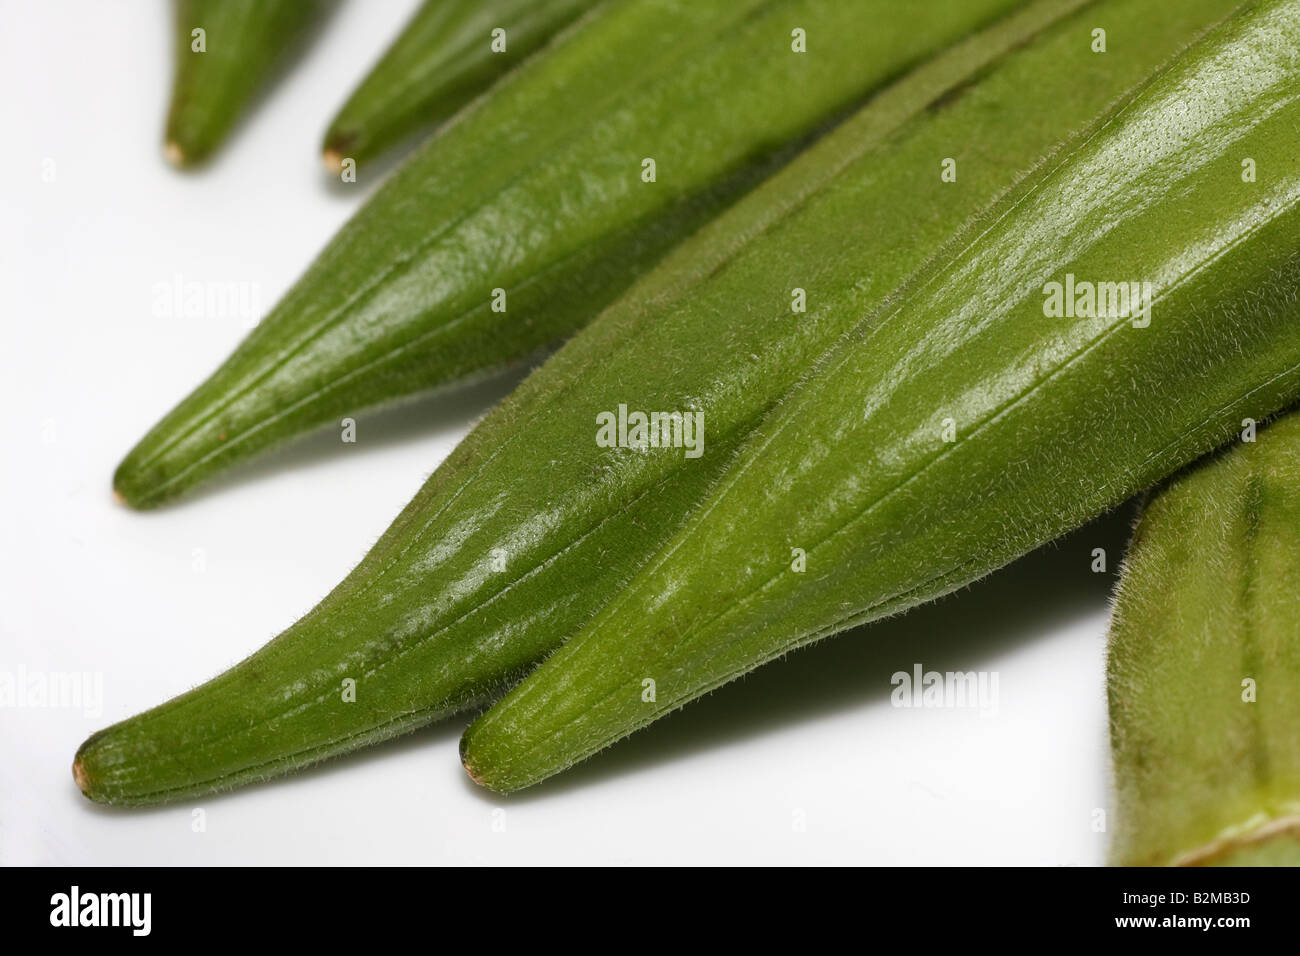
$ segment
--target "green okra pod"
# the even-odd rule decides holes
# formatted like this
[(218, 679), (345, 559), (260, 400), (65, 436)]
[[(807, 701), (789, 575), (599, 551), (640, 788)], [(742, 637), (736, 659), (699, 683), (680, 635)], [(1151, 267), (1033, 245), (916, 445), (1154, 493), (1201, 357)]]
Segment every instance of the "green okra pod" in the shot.
[(440, 124), (583, 13), (595, 5), (598, 0), (425, 0), (400, 34), (350, 96), (330, 124), (322, 148), (326, 165), (337, 172), (346, 157), (361, 165), (416, 134)]
[[(494, 789), (514, 790), (540, 781), (747, 671), (802, 645), (950, 592), (1106, 510), (1229, 439), (1244, 416), (1265, 417), (1300, 395), (1300, 1), (1278, 0), (1256, 4), (1192, 48), (1093, 131), (1029, 179), (1001, 214), (885, 307), (865, 310), (858, 325), (822, 357), (742, 443), (702, 502), (681, 518), (669, 540), (591, 621), (470, 727), (462, 741), (463, 762), (474, 779)], [(812, 303), (825, 281), (806, 263), (798, 271)]]
[(868, 92), (1024, 0), (927, 0), (900, 7), (894, 0), (693, 0), (611, 0), (503, 81), (409, 160), (344, 227), (303, 276), (218, 370), (151, 430), (116, 469), (114, 488), (133, 507), (153, 507), (261, 449), (375, 406), (485, 373), (557, 343), (592, 318), (668, 250)]
[(1126, 559), (1113, 613), (1108, 660), (1108, 690), (1117, 805), (1112, 826), (1111, 859), (1120, 865), (1300, 865), (1300, 625), (1295, 611), (1300, 604), (1300, 414), (1292, 413), (1254, 433), (1254, 422), (1243, 421), (1242, 441), (1179, 475), (1148, 497)]
[[(1158, 0), (1038, 0), (900, 80), (766, 184), (685, 244), (534, 374), (454, 451), (350, 577), (309, 614), (247, 661), (190, 693), (94, 736), (78, 752), (78, 778), (89, 797), (112, 804), (157, 803), (270, 776), (389, 737), (498, 694), (583, 624), (620, 590), (706, 492), (740, 439), (864, 309), (880, 304), (975, 219), (1028, 170), (1043, 161), (1235, 5), (1221, 0), (1193, 0), (1172, 13)], [(597, 417), (630, 402), (639, 410), (700, 410), (707, 425), (703, 456), (690, 460), (677, 448), (650, 453), (596, 444)], [(836, 286), (808, 314), (792, 315), (789, 291), (810, 263)], [(1104, 14), (1114, 41), (1141, 54), (1107, 61), (1089, 52), (1088, 33), (1097, 14)], [(941, 178), (941, 159), (955, 154), (963, 171), (956, 185)], [(356, 680), (356, 701), (340, 699), (344, 678)]]
[(332, 0), (175, 0), (174, 37), (175, 70), (165, 135), (165, 156), (174, 166), (187, 167), (203, 163), (222, 144), (246, 108), (316, 20), (329, 11)]

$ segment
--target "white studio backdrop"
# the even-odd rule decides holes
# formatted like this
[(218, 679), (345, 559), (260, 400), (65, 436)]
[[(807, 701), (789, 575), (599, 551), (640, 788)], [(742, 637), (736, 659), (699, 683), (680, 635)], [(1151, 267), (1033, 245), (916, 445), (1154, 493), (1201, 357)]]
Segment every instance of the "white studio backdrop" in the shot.
[[(1, 0), (0, 95), (0, 382), (5, 408), (0, 520), (0, 674), (90, 674), (103, 690), (96, 707), (44, 707), (19, 697), (0, 708), (0, 864), (734, 863), (1101, 864), (1107, 840), (1096, 824), (1110, 803), (1104, 684), (1106, 605), (1131, 518), (1126, 508), (941, 603), (802, 651), (700, 701), (557, 780), (506, 799), (475, 788), (458, 765), (457, 742), (468, 716), (274, 783), (149, 811), (106, 810), (84, 800), (70, 778), (71, 755), (87, 734), (190, 688), (247, 655), (304, 612), (348, 571), (480, 414), (508, 391), (517, 374), (441, 399), (359, 418), (356, 445), (318, 435), (179, 505), (145, 515), (114, 504), (108, 482), (118, 460), (154, 421), (223, 359), (254, 319), (272, 305), (376, 183), (332, 184), (317, 157), (326, 121), (415, 7), (415, 0), (345, 1), (314, 44), (204, 172), (180, 175), (162, 161), (161, 132), (170, 76), (170, 5), (159, 0)], [(995, 710), (893, 707), (891, 675), (924, 671), (979, 671), (997, 678)], [(169, 287), (194, 282), (236, 284), (257, 314), (190, 316), (164, 305)], [(1110, 573), (1091, 571), (1093, 548), (1107, 549)]]

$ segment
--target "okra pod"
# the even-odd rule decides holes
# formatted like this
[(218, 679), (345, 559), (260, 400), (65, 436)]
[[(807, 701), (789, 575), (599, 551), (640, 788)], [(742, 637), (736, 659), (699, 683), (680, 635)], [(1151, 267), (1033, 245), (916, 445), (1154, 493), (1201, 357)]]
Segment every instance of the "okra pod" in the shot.
[(1120, 865), (1300, 865), (1300, 632), (1295, 621), (1300, 585), (1300, 415), (1294, 412), (1258, 430), (1254, 420), (1241, 421), (1240, 441), (1180, 475), (1148, 496), (1126, 558), (1112, 618), (1108, 659), (1108, 696), (1117, 803), (1112, 825), (1111, 860)]
[(174, 0), (174, 77), (165, 135), (164, 155), (176, 167), (191, 167), (206, 161), (223, 142), (249, 104), (304, 37), (311, 24), (331, 10), (331, 0)]
[[(402, 732), (500, 693), (599, 611), (666, 541), (727, 465), (729, 454), (806, 371), (808, 364), (854, 326), (863, 311), (883, 306), (970, 224), (983, 222), (1007, 207), (998, 197), (1092, 126), (1105, 110), (1237, 5), (1219, 0), (1194, 0), (1171, 10), (1157, 0), (1038, 0), (900, 80), (766, 184), (686, 243), (535, 373), (455, 450), (351, 576), (309, 614), (248, 661), (186, 695), (95, 735), (78, 755), (78, 780), (92, 799), (127, 804), (160, 802), (265, 777)], [(687, 458), (684, 449), (642, 449), (597, 444), (597, 416), (617, 413), (620, 403), (636, 410), (701, 412), (707, 429), (701, 457)], [(1135, 54), (1106, 61), (1089, 50), (1090, 29), (1103, 15), (1113, 41)], [(790, 292), (811, 270), (826, 281), (807, 313), (793, 313)], [(954, 184), (940, 174), (949, 155), (962, 171)], [(355, 679), (356, 701), (342, 701), (341, 681)]]
[[(792, 649), (951, 592), (1110, 508), (1229, 439), (1244, 416), (1261, 418), (1300, 397), (1300, 30), (1299, 0), (1277, 0), (1253, 6), (1195, 46), (1087, 136), (1027, 180), (1005, 209), (887, 306), (863, 311), (858, 325), (819, 360), (743, 442), (704, 499), (679, 521), (670, 539), (591, 621), (471, 726), (462, 740), (463, 763), (475, 781), (507, 792), (538, 782), (711, 690)], [(825, 292), (825, 278), (805, 262), (800, 279), (812, 303)]]
[(893, 0), (692, 0), (611, 0), (502, 82), (408, 161), (342, 229), (303, 276), (217, 371), (151, 430), (118, 467), (113, 484), (120, 498), (137, 507), (152, 507), (263, 448), (383, 404), (489, 372), (555, 345), (593, 317), (665, 253), (870, 91), (1024, 0), (927, 0), (900, 6)]
[(398, 144), (449, 119), (458, 110), (598, 1), (594, 0), (425, 0), (401, 33), (350, 96), (330, 125), (322, 146), (326, 166), (338, 173), (348, 157), (360, 166)]

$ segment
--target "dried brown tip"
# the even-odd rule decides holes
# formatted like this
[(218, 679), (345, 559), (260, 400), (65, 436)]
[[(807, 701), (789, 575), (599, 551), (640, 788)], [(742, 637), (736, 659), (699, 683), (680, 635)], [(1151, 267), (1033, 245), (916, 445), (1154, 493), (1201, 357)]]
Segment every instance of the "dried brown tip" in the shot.
[(88, 778), (82, 766), (80, 759), (75, 759), (72, 768), (72, 772), (74, 780), (80, 791), (84, 794), (88, 793), (89, 782)]
[(123, 493), (116, 487), (112, 487), (112, 493), (114, 500), (118, 505), (127, 506), (127, 501)]
[(337, 174), (342, 172), (344, 156), (336, 149), (332, 147), (324, 150), (323, 155), (323, 161), (327, 168), (332, 173)]
[(472, 781), (477, 785), (486, 787), (487, 785), (462, 756), (462, 766)]
[(181, 168), (185, 167), (185, 160), (184, 153), (179, 144), (173, 141), (167, 141), (164, 147), (164, 155), (167, 161), (174, 167)]

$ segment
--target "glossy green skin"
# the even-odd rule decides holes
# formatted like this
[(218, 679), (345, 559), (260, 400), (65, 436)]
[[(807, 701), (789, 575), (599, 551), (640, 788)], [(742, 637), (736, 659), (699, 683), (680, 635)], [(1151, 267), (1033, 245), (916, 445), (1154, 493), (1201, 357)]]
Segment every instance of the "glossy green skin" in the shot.
[[(1263, 417), (1300, 395), (1300, 0), (1265, 3), (1198, 45), (1087, 138), (1044, 167), (996, 220), (890, 305), (863, 313), (859, 326), (820, 360), (747, 439), (715, 486), (626, 588), (537, 670), (472, 725), (461, 742), (465, 767), (478, 782), (508, 792), (542, 780), (686, 703), (793, 648), (950, 592), (1082, 523), (1227, 440), (1244, 416)], [(1043, 284), (1068, 273), (1091, 280), (1150, 279), (1155, 313), (1148, 328), (1133, 328), (1128, 319), (1045, 318)], [(1242, 157), (1258, 161), (1259, 183), (1241, 181)], [(811, 302), (822, 294), (822, 280), (805, 271)], [(806, 551), (806, 571), (793, 571), (794, 548)], [(645, 679), (657, 682), (654, 701), (642, 698)], [(956, 422), (955, 440), (944, 441), (945, 418)]]
[[(665, 540), (725, 466), (727, 453), (807, 367), (808, 362), (854, 324), (856, 310), (877, 305), (1032, 166), (1232, 6), (1197, 0), (1170, 17), (1159, 0), (1041, 0), (959, 45), (900, 82), (670, 257), (560, 351), (485, 420), (445, 462), (352, 575), (318, 607), (252, 658), (201, 688), (95, 736), (78, 753), (83, 786), (94, 800), (127, 804), (160, 802), (268, 776), (396, 734), (495, 695), (582, 626)], [(698, 405), (707, 415), (706, 455), (690, 462), (677, 452), (643, 454), (595, 446), (594, 415), (623, 401), (652, 410)], [(841, 307), (815, 310), (792, 321), (789, 311), (790, 263), (805, 257), (842, 276)], [(1115, 38), (1143, 37), (1143, 57), (1103, 62), (1080, 44), (1095, 11), (1104, 11)], [(956, 143), (963, 164), (960, 185), (941, 183), (934, 170)], [(344, 675), (359, 679), (357, 702), (343, 706), (337, 690)], [(493, 551), (507, 555), (506, 571), (491, 571)], [(1014, 115), (1012, 128), (990, 120)], [(1024, 97), (1031, 80), (1041, 95)]]
[[(613, 0), (505, 79), (412, 158), (340, 232), (305, 274), (220, 369), (150, 431), (118, 468), (113, 484), (121, 497), (136, 508), (154, 506), (260, 449), (380, 404), (484, 373), (562, 340), (599, 312), (665, 252), (767, 172), (801, 140), (879, 84), (1023, 0), (928, 0), (899, 10), (894, 0), (691, 0)], [(807, 54), (790, 52), (791, 23), (803, 24), (814, 46)], [(642, 160), (657, 160), (657, 182), (642, 182)], [(507, 290), (507, 312), (492, 311), (493, 289)]]
[[(1112, 819), (1111, 861), (1123, 865), (1203, 864), (1300, 865), (1300, 627), (1300, 414), (1293, 413), (1260, 430), (1254, 442), (1239, 442), (1153, 493), (1137, 526), (1117, 596), (1110, 636), (1108, 687), (1117, 807)], [(1254, 680), (1254, 702), (1243, 701), (1245, 678)]]
[[(224, 141), (246, 108), (291, 52), (311, 23), (330, 11), (332, 0), (176, 0), (174, 32), (175, 71), (165, 135), (167, 158), (176, 165), (186, 167), (202, 164)], [(206, 52), (193, 52), (191, 30), (202, 27), (206, 33)]]
[[(329, 126), (322, 148), (332, 166), (347, 156), (362, 164), (392, 147), (447, 120), (465, 104), (539, 48), (582, 13), (596, 5), (599, 0), (426, 0), (383, 56), (349, 98)], [(506, 51), (492, 52), (491, 33), (497, 28), (506, 29)]]

